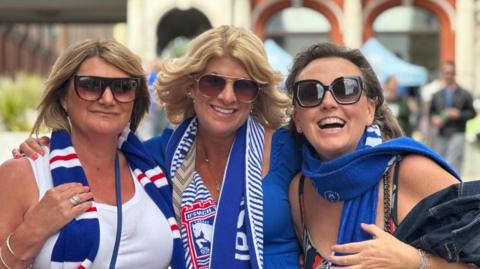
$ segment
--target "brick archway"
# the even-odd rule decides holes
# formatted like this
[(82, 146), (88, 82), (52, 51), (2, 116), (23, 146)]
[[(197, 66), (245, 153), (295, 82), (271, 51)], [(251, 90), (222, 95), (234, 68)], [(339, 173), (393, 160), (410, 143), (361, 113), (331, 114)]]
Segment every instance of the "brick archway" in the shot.
[[(265, 26), (268, 20), (275, 14), (286, 8), (292, 7), (292, 1), (281, 0), (263, 5), (259, 4), (254, 8), (253, 24), (253, 30), (259, 37), (263, 39), (265, 35)], [(316, 1), (308, 0), (303, 0), (303, 7), (310, 8), (324, 15), (330, 24), (331, 28), (330, 35), (330, 41), (337, 43), (343, 43), (343, 36), (341, 31), (340, 20), (335, 12), (325, 4)], [(254, 9), (258, 8), (257, 10)]]
[[(422, 8), (431, 12), (436, 16), (439, 22), (440, 26), (440, 62), (451, 61), (455, 61), (455, 35), (452, 24), (451, 25), (452, 18), (450, 18), (446, 10), (440, 5), (437, 2), (421, 0), (414, 0), (412, 4), (414, 6)], [(390, 1), (385, 1), (372, 8), (370, 12), (366, 16), (364, 23), (364, 29), (363, 40), (364, 42), (374, 35), (373, 24), (374, 20), (384, 11), (391, 8), (402, 5), (402, 0), (392, 0)]]

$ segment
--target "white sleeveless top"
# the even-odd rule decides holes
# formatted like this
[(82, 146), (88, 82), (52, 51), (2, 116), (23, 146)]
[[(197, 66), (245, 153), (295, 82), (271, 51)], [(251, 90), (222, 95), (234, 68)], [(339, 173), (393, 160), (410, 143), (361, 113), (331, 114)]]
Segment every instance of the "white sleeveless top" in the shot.
[[(161, 211), (151, 199), (137, 180), (133, 180), (135, 187), (135, 192), (133, 197), (122, 205), (123, 214), (121, 239), (115, 268), (167, 268), (171, 262), (173, 247), (173, 239), (169, 224)], [(100, 241), (98, 253), (92, 265), (91, 269), (109, 268), (116, 236), (117, 210), (116, 206), (99, 203), (96, 203), (100, 228)], [(46, 154), (34, 161), (29, 159), (36, 179), (39, 191), (39, 199), (42, 198), (47, 190), (53, 188), (52, 178), (49, 167), (49, 153), (48, 149), (44, 148)], [(55, 243), (58, 237), (58, 233), (48, 238), (36, 258), (33, 264), (33, 268), (50, 268), (51, 254)]]

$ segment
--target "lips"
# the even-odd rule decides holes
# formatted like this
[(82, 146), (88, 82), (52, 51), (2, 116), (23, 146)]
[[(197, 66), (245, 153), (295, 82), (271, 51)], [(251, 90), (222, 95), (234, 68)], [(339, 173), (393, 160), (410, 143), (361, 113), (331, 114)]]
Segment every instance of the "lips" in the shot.
[(212, 105), (212, 107), (214, 110), (223, 114), (232, 114), (237, 110), (235, 109), (231, 109), (223, 108), (216, 106)]
[(323, 129), (336, 128), (343, 128), (346, 123), (345, 121), (339, 118), (333, 117), (328, 117), (330, 118), (325, 118), (321, 120), (317, 123), (319, 127), (319, 128)]

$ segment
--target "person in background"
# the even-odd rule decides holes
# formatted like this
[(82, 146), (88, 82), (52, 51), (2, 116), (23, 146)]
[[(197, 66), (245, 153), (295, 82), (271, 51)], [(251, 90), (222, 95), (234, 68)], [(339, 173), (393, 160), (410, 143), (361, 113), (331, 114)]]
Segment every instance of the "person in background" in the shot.
[(385, 81), (384, 86), (385, 99), (386, 103), (393, 114), (397, 119), (401, 127), (407, 136), (411, 136), (413, 129), (410, 119), (411, 114), (408, 102), (405, 96), (398, 96), (398, 79), (394, 76), (388, 76)]
[[(474, 215), (466, 214), (462, 225), (450, 230), (439, 219), (448, 219), (450, 204), (444, 205), (445, 210), (409, 214), (417, 204), (423, 204), (422, 200), (433, 193), (458, 183), (458, 176), (440, 156), (422, 144), (406, 137), (398, 138), (403, 134), (397, 121), (385, 104), (382, 89), (370, 65), (358, 49), (351, 49), (328, 43), (320, 43), (312, 46), (297, 54), (286, 82), (287, 89), (293, 98), (294, 109), (290, 126), (301, 144), (303, 160), (301, 172), (294, 177), (290, 189), (290, 201), (297, 234), (305, 255), (304, 268), (333, 268), (337, 266), (348, 268), (470, 268), (459, 261), (478, 263), (478, 238), (471, 235), (480, 232), (480, 225), (470, 225), (478, 214), (478, 197), (470, 203)], [(419, 231), (408, 223), (412, 220), (428, 220), (442, 229), (438, 236), (434, 236), (432, 241), (423, 242), (421, 235), (418, 245), (407, 240), (401, 241), (393, 236), (403, 234), (402, 239)], [(437, 241), (457, 232), (461, 233), (462, 240)], [(453, 213), (467, 211), (463, 206), (457, 206)], [(480, 188), (478, 183), (475, 188), (478, 194)], [(474, 253), (467, 254), (472, 248)]]
[(433, 95), (430, 106), (429, 112), (432, 124), (436, 129), (432, 144), (432, 148), (440, 154), (454, 167), (457, 172), (461, 174), (464, 156), (465, 132), (467, 120), (474, 118), (476, 116), (476, 112), (473, 106), (473, 97), (468, 91), (457, 84), (455, 77), (455, 64), (452, 62), (447, 62), (442, 65), (442, 75), (445, 82), (445, 87), (441, 90)]
[(171, 201), (171, 192), (163, 172), (148, 156), (141, 143), (130, 130), (135, 130), (148, 109), (150, 102), (145, 76), (138, 57), (118, 42), (111, 40), (86, 40), (70, 47), (57, 59), (47, 80), (44, 96), (39, 106), (39, 114), (31, 134), (37, 134), (43, 126), (52, 130), (50, 148), (44, 148), (43, 156), (34, 160), (27, 158), (10, 160), (0, 165), (0, 268), (25, 268), (31, 264), (35, 268), (126, 268), (185, 268), (184, 252)]
[[(291, 217), (288, 190), (290, 182), (299, 169), (300, 155), (293, 138), (287, 128), (278, 128), (286, 123), (291, 100), (277, 88), (282, 78), (280, 73), (273, 71), (268, 62), (261, 40), (249, 30), (231, 26), (221, 26), (207, 31), (192, 40), (185, 56), (170, 62), (164, 62), (154, 87), (160, 102), (165, 108), (169, 122), (179, 125), (175, 130), (167, 129), (159, 136), (145, 142), (146, 147), (156, 162), (162, 167), (173, 186), (173, 203), (177, 219), (181, 226), (182, 237), (187, 255), (187, 268), (269, 268), (282, 269), (299, 268), (300, 247), (297, 241)], [(39, 147), (34, 138), (21, 146), (23, 152), (34, 156)]]

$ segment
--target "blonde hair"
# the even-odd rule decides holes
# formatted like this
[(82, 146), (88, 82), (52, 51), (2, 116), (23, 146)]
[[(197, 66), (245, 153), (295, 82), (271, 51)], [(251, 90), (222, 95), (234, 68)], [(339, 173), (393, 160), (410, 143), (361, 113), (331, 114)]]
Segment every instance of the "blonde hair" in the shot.
[(145, 76), (140, 59), (127, 48), (116, 41), (112, 40), (87, 39), (68, 48), (62, 53), (53, 66), (45, 85), (44, 95), (38, 107), (39, 114), (32, 129), (32, 134), (38, 134), (40, 129), (43, 125), (50, 129), (64, 129), (70, 132), (70, 127), (67, 113), (64, 109), (61, 104), (66, 95), (69, 88), (72, 83), (72, 79), (78, 70), (80, 66), (87, 58), (98, 57), (133, 77), (140, 78), (140, 85), (139, 89), (136, 93), (136, 97), (130, 121), (130, 130), (136, 130), (142, 118), (148, 111), (150, 103), (150, 99)]
[(211, 59), (225, 56), (229, 56), (241, 62), (252, 79), (263, 85), (258, 97), (253, 103), (252, 116), (265, 127), (277, 128), (286, 122), (288, 115), (287, 109), (292, 106), (288, 96), (280, 92), (277, 88), (282, 79), (281, 73), (273, 70), (270, 66), (261, 40), (249, 30), (231, 26), (221, 26), (206, 31), (191, 41), (185, 56), (174, 61), (165, 62), (154, 85), (160, 103), (164, 105), (170, 122), (177, 124), (194, 115), (193, 101), (187, 94), (193, 90), (196, 82), (193, 78), (203, 73)]

